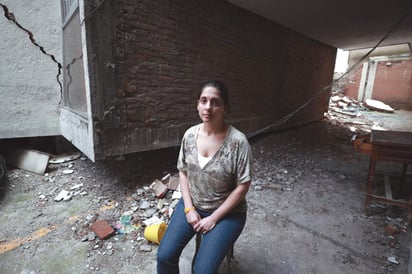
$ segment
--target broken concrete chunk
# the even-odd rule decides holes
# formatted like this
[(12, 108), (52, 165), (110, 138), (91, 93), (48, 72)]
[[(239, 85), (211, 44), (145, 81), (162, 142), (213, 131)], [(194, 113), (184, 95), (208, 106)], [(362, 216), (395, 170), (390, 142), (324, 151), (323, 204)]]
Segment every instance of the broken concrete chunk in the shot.
[(74, 170), (68, 169), (64, 170), (63, 169), (63, 174), (70, 174), (74, 173)]
[(92, 232), (89, 232), (87, 235), (88, 242), (89, 241), (94, 241), (96, 238), (96, 234)]
[(388, 105), (380, 101), (372, 99), (366, 99), (365, 102), (366, 106), (370, 108), (371, 109), (379, 111), (387, 112), (392, 113), (394, 112), (394, 109)]
[(160, 198), (164, 197), (168, 189), (166, 185), (161, 182), (160, 180), (156, 179), (150, 186), (150, 188), (154, 193), (156, 197)]
[(47, 167), (49, 161), (50, 155), (36, 150), (23, 149), (19, 148), (10, 148), (8, 151), (6, 159), (7, 159), (7, 163), (18, 168), (24, 169), (28, 171), (43, 175)]
[(104, 240), (107, 239), (115, 234), (115, 230), (105, 221), (103, 220), (99, 220), (97, 221), (91, 225), (90, 229), (93, 231), (100, 240)]
[(394, 264), (399, 264), (399, 260), (398, 262), (397, 259), (393, 256), (389, 257), (388, 256), (387, 261)]
[(142, 245), (139, 247), (139, 251), (144, 252), (150, 252), (152, 251), (152, 247), (149, 245)]
[(72, 192), (64, 190), (63, 190), (53, 199), (57, 202), (61, 201), (64, 200), (62, 201), (67, 201), (71, 199), (72, 197)]
[(179, 188), (179, 178), (174, 176), (171, 176), (170, 173), (169, 173), (161, 179), (162, 183), (165, 184), (168, 189), (174, 190), (178, 190)]
[(74, 186), (69, 189), (74, 190), (81, 188), (83, 185), (83, 183), (79, 183), (81, 184), (74, 185)]

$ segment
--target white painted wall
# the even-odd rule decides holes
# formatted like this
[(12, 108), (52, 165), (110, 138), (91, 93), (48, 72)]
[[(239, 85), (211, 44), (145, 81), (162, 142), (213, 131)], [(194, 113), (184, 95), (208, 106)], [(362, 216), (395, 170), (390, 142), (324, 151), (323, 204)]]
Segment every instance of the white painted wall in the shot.
[(334, 72), (340, 74), (342, 74), (346, 72), (348, 68), (348, 62), (349, 52), (341, 49), (338, 49), (336, 59)]
[[(27, 33), (20, 29), (5, 17), (2, 8), (0, 8), (0, 35), (1, 39), (0, 46), (0, 139), (7, 138), (59, 135), (60, 135), (59, 122), (59, 115), (60, 87), (56, 79), (58, 73), (57, 64), (52, 61), (50, 57), (42, 53), (36, 46), (32, 44)], [(13, 13), (17, 21), (32, 33), (37, 43), (44, 47), (45, 51), (55, 56), (58, 62), (62, 63), (62, 50), (60, 1), (56, 0), (51, 1), (37, 0), (0, 0), (0, 2), (8, 7), (9, 11)]]

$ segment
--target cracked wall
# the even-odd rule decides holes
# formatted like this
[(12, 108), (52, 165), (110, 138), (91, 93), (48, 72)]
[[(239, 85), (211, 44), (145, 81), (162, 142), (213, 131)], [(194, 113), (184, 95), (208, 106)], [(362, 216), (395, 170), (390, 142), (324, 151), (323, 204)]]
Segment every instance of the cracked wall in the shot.
[(258, 131), (290, 114), (316, 95), (321, 93), (282, 127), (291, 127), (323, 119), (328, 103), (328, 92), (320, 93), (332, 80), (336, 49), (307, 38), (283, 27), (239, 8), (225, 1), (169, 1), (151, 0), (137, 1), (129, 0), (105, 1), (97, 7), (90, 7), (95, 13), (86, 20), (88, 33), (89, 66), (91, 85), (96, 158), (107, 156), (160, 148), (179, 144), (184, 130), (191, 125), (199, 122), (195, 107), (196, 97), (203, 80), (216, 78), (225, 81), (230, 91), (231, 111), (228, 121), (248, 134)]
[(0, 139), (8, 138), (25, 137), (60, 135), (59, 122), (59, 105), (61, 98), (61, 88), (58, 79), (58, 67), (62, 56), (61, 19), (61, 14), (59, 1), (50, 1), (46, 6), (42, 0), (26, 1), (0, 0), (1, 4), (7, 7), (8, 11), (13, 14), (16, 21), (33, 35), (31, 40), (29, 34), (20, 28), (12, 21), (8, 19), (1, 7), (0, 24), (0, 36), (2, 37), (0, 45), (0, 108), (1, 112), (0, 119)]

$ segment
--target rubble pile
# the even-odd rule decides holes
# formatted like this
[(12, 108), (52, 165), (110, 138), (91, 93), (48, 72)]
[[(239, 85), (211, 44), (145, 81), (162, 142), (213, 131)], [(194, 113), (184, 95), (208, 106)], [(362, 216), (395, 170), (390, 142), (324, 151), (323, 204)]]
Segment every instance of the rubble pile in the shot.
[[(161, 223), (169, 223), (172, 214), (177, 203), (181, 197), (178, 181), (178, 177), (169, 174), (160, 179), (155, 179), (151, 184), (140, 187), (120, 205), (120, 203), (110, 200), (98, 199), (98, 202), (103, 202), (102, 208), (107, 210), (116, 209), (111, 215), (101, 214), (102, 216), (96, 214), (85, 218), (85, 223), (80, 229), (74, 228), (73, 230), (80, 237), (82, 242), (98, 240), (106, 240), (113, 236), (122, 236), (128, 234), (135, 239), (140, 251), (148, 252), (152, 249), (147, 245), (153, 243), (143, 237), (145, 228), (151, 225)], [(100, 247), (97, 241), (93, 249), (96, 249)], [(72, 197), (77, 196), (73, 193)]]
[(348, 127), (352, 132), (359, 133), (370, 133), (371, 129), (382, 129), (379, 121), (375, 121), (367, 118), (364, 114), (373, 111), (377, 111), (389, 113), (393, 113), (393, 109), (389, 106), (379, 101), (370, 99), (366, 99), (365, 102), (360, 102), (352, 98), (346, 96), (341, 93), (336, 93), (330, 97), (328, 112), (325, 113), (325, 118), (335, 124)]

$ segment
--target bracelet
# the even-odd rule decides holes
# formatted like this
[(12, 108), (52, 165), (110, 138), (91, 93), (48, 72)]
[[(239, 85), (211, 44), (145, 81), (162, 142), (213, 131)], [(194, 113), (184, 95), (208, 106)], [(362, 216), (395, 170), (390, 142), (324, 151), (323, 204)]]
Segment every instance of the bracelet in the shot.
[(186, 214), (195, 209), (195, 208), (193, 205), (192, 207), (186, 208), (184, 210), (185, 214)]

